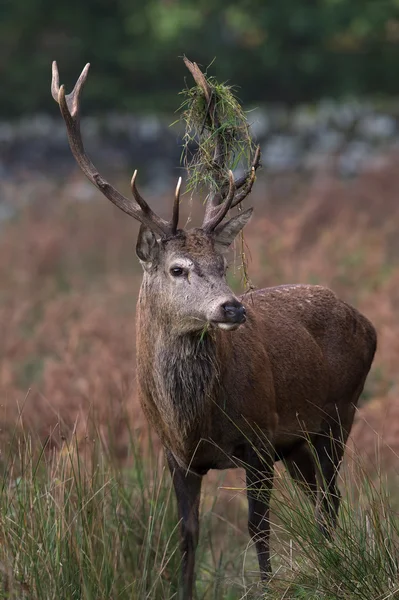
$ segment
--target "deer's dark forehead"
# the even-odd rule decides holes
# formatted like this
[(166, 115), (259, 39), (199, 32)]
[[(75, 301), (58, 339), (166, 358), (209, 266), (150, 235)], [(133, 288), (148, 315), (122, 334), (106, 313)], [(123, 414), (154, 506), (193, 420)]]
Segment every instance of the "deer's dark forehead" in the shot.
[(215, 251), (214, 244), (212, 238), (200, 230), (193, 230), (188, 232), (182, 232), (170, 239), (166, 241), (166, 249), (174, 254), (189, 258), (197, 265), (213, 265), (219, 268), (223, 267), (224, 263), (223, 257)]
[(180, 252), (186, 255), (191, 255), (197, 257), (197, 258), (214, 256), (216, 255), (212, 238), (200, 230), (194, 230), (189, 232), (182, 232), (170, 239), (165, 241), (167, 249), (176, 252)]

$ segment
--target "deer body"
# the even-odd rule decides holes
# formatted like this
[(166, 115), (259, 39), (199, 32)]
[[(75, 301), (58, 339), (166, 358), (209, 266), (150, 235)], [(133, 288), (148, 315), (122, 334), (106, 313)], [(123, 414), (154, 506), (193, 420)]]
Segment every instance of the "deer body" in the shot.
[(178, 229), (180, 180), (176, 189), (172, 220), (166, 221), (155, 214), (137, 191), (134, 174), (131, 184), (134, 199), (126, 198), (102, 178), (84, 151), (79, 122), (80, 96), (90, 65), (85, 67), (72, 93), (67, 96), (59, 81), (57, 66), (53, 63), (52, 95), (60, 106), (66, 124), (70, 149), (84, 173), (105, 196), (123, 211), (141, 222), (136, 251), (144, 272), (137, 310), (137, 376), (140, 400), (147, 418), (158, 434), (164, 446), (176, 493), (181, 525), (182, 573), (182, 600), (193, 600), (195, 554), (199, 529), (199, 504), (202, 478), (208, 470), (242, 466), (246, 471), (249, 533), (254, 537), (262, 578), (270, 573), (268, 510), (275, 460), (283, 459), (292, 478), (309, 494), (315, 505), (316, 518), (326, 535), (330, 535), (336, 521), (340, 498), (336, 478), (359, 398), (376, 349), (376, 334), (370, 322), (356, 310), (340, 300), (329, 290), (320, 286), (292, 285), (265, 289), (236, 298), (226, 282), (226, 262), (223, 254), (251, 217), (252, 209), (247, 209), (226, 220), (228, 211), (241, 203), (251, 191), (260, 162), (259, 148), (255, 153), (251, 169), (237, 180), (226, 168), (214, 93), (196, 64), (184, 59), (203, 93), (210, 119), (210, 134), (215, 141), (214, 166), (220, 177), (220, 186), (208, 197), (202, 228), (185, 231)]
[[(318, 520), (328, 536), (336, 521), (340, 496), (336, 484), (336, 477), (353, 420), (356, 406), (375, 353), (376, 337), (372, 324), (355, 309), (337, 298), (333, 292), (321, 286), (289, 285), (265, 289), (250, 293), (239, 299), (245, 310), (246, 319), (239, 326), (233, 322), (234, 331), (227, 331), (220, 307), (237, 303), (225, 281), (219, 240), (199, 230), (178, 233), (176, 237), (159, 243), (153, 240), (151, 252), (142, 230), (138, 243), (138, 253), (145, 271), (137, 309), (137, 374), (140, 401), (147, 417), (163, 443), (174, 480), (182, 526), (183, 576), (183, 598), (192, 598), (195, 550), (199, 529), (199, 500), (202, 476), (210, 470), (242, 466), (247, 471), (250, 534), (255, 536), (261, 573), (265, 578), (270, 571), (269, 549), (268, 498), (271, 492), (274, 461), (282, 458), (294, 480), (303, 485), (314, 501)], [(185, 278), (178, 283), (170, 273), (180, 264), (189, 265)], [(214, 325), (205, 331), (200, 327), (207, 323)], [(240, 215), (232, 220), (239, 227)]]
[(235, 333), (215, 330), (202, 335), (198, 332), (174, 335), (156, 314), (157, 295), (150, 298), (141, 290), (137, 314), (137, 349), (138, 363), (137, 376), (141, 403), (148, 419), (164, 444), (173, 454), (180, 466), (204, 474), (210, 469), (224, 469), (237, 466), (236, 458), (241, 459), (246, 436), (255, 443), (260, 435), (267, 436), (277, 453), (286, 454), (304, 432), (322, 432), (328, 417), (333, 421), (340, 417), (342, 428), (350, 427), (355, 406), (348, 405), (348, 399), (360, 391), (374, 354), (374, 330), (368, 321), (358, 312), (340, 300), (329, 290), (320, 286), (291, 285), (259, 290), (242, 298), (247, 314), (247, 321)]

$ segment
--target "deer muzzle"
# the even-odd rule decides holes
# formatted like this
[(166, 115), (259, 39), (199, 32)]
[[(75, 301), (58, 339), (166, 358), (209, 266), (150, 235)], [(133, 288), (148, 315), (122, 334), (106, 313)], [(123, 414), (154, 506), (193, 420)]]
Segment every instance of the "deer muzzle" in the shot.
[(218, 318), (213, 319), (213, 324), (221, 329), (228, 330), (233, 330), (238, 328), (242, 324), (246, 321), (246, 312), (245, 308), (237, 299), (232, 299), (222, 304), (219, 308), (219, 313)]
[(246, 321), (246, 313), (245, 308), (239, 301), (234, 303), (227, 303), (222, 306), (225, 316), (228, 321), (229, 322), (241, 324)]

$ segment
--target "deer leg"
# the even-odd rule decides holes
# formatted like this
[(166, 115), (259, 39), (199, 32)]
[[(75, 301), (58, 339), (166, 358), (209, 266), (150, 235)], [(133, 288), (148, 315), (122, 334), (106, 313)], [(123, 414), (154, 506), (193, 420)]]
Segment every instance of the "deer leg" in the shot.
[(316, 518), (323, 533), (330, 539), (332, 532), (336, 525), (341, 497), (336, 481), (345, 448), (346, 434), (344, 438), (341, 432), (336, 431), (337, 427), (332, 427), (329, 431), (324, 434), (320, 434), (315, 440), (314, 445), (316, 454), (315, 459), (317, 463), (316, 468), (316, 472), (318, 487), (316, 507)]
[(255, 541), (261, 577), (263, 580), (268, 579), (271, 573), (269, 541), (270, 530), (269, 513), (269, 505), (273, 482), (274, 459), (271, 458), (272, 454), (266, 456), (262, 458), (251, 447), (245, 468), (246, 470), (246, 479), (248, 503), (248, 527), (251, 538)]
[(342, 398), (340, 403), (335, 405), (331, 417), (327, 418), (325, 423), (324, 432), (319, 434), (315, 439), (313, 444), (318, 488), (316, 507), (316, 518), (321, 529), (327, 538), (331, 538), (332, 533), (336, 525), (341, 497), (336, 481), (345, 450), (345, 446), (354, 420), (356, 406), (364, 385), (364, 379), (355, 391), (347, 397)]
[(181, 600), (192, 600), (193, 596), (195, 557), (196, 548), (198, 544), (199, 532), (199, 506), (202, 476), (188, 471), (179, 466), (172, 454), (167, 449), (166, 454), (169, 467), (172, 477), (177, 500), (180, 523), (180, 535), (181, 537), (180, 546), (182, 554), (182, 579), (180, 593)]
[(317, 487), (315, 463), (307, 442), (303, 442), (303, 445), (295, 449), (288, 457), (284, 459), (284, 463), (289, 473), (292, 478), (308, 496), (315, 505), (317, 501)]

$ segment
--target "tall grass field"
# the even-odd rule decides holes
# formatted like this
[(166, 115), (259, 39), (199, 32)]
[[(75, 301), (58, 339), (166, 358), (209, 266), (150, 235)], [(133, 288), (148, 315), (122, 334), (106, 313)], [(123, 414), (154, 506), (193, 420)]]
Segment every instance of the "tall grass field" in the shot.
[[(19, 432), (18, 442), (1, 451), (6, 453), (0, 499), (0, 598), (37, 600), (102, 599), (177, 599), (180, 559), (178, 544), (178, 519), (170, 476), (156, 452), (148, 448), (144, 455), (139, 449), (133, 436), (129, 441), (130, 467), (117, 468), (98, 437), (90, 437), (80, 451), (75, 435), (57, 452), (35, 449), (39, 445)], [(245, 489), (239, 471), (231, 480), (236, 484), (225, 486), (220, 479), (218, 487), (227, 489), (242, 500), (235, 520), (224, 524), (223, 536), (217, 522), (224, 518), (210, 498), (204, 498), (201, 521), (201, 536), (197, 564), (197, 598), (205, 600), (235, 600), (247, 598), (334, 600), (382, 600), (399, 597), (399, 516), (392, 491), (395, 482), (367, 474), (352, 456), (341, 475), (340, 486), (344, 491), (338, 526), (333, 540), (327, 541), (316, 525), (311, 504), (302, 490), (297, 489), (283, 470), (278, 467), (272, 505), (272, 541), (274, 574), (267, 586), (258, 581), (255, 549), (245, 530)]]
[[(0, 182), (3, 201), (13, 206), (14, 216), (2, 224), (0, 254), (0, 598), (18, 600), (177, 599), (180, 560), (177, 510), (170, 480), (157, 439), (152, 439), (138, 404), (135, 386), (135, 306), (142, 274), (134, 253), (138, 225), (108, 204), (79, 174), (62, 182), (28, 177), (17, 182)], [(283, 468), (277, 465), (272, 505), (272, 578), (267, 586), (260, 584), (254, 545), (247, 532), (245, 486), (242, 472), (212, 473), (206, 478), (201, 509), (201, 534), (197, 560), (197, 600), (269, 599), (274, 600), (386, 600), (399, 597), (398, 561), (399, 499), (397, 470), (399, 450), (398, 366), (399, 362), (399, 217), (397, 156), (391, 156), (380, 168), (343, 183), (325, 174), (308, 181), (290, 176), (263, 179), (262, 171), (250, 199), (256, 214), (244, 232), (251, 280), (258, 287), (299, 282), (318, 283), (332, 288), (340, 297), (358, 307), (376, 326), (379, 340), (377, 354), (365, 388), (339, 480), (343, 497), (337, 531), (331, 543), (319, 535), (308, 496), (291, 483)], [(200, 199), (182, 199), (182, 224), (190, 217), (193, 226), (201, 221), (203, 206)], [(240, 289), (240, 251), (230, 257), (229, 281), (236, 291)], [(164, 217), (170, 211), (173, 183), (170, 198), (148, 198), (152, 207)], [(119, 187), (128, 194), (129, 179), (127, 175)]]

